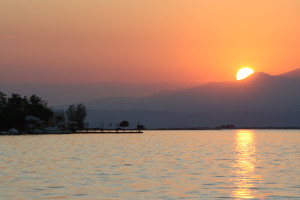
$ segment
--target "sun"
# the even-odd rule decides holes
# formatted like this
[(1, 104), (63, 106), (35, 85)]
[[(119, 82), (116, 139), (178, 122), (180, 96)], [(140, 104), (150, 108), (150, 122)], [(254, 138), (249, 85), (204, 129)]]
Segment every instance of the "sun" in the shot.
[(246, 67), (245, 67), (243, 68), (242, 68), (237, 72), (236, 77), (237, 80), (241, 80), (245, 78), (254, 73), (254, 70), (250, 68)]

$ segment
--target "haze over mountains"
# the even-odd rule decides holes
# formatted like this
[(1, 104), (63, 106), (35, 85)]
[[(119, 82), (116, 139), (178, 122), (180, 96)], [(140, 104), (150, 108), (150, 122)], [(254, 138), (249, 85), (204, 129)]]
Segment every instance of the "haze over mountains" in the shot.
[(257, 72), (245, 79), (240, 81), (210, 83), (188, 89), (166, 93), (158, 93), (142, 98), (129, 97), (121, 98), (106, 98), (84, 102), (90, 112), (90, 116), (88, 119), (93, 126), (102, 122), (126, 119), (136, 122), (142, 122), (147, 126), (153, 128), (182, 127), (211, 127), (229, 124), (233, 124), (237, 126), (257, 126), (261, 127), (274, 126), (300, 126), (300, 69), (295, 70), (278, 76), (272, 76), (261, 72)]
[(269, 111), (300, 110), (300, 89), (300, 77), (294, 76), (294, 73), (280, 76), (271, 76), (267, 74), (259, 72), (255, 72), (252, 76), (240, 81), (227, 82), (211, 83), (188, 89), (175, 92), (165, 93), (158, 93), (142, 98), (129, 97), (121, 98), (107, 98), (84, 102), (89, 109), (99, 109), (114, 110), (118, 109), (123, 110), (165, 110), (183, 112), (217, 112), (240, 111), (252, 110)]
[(139, 122), (143, 124), (148, 128), (172, 128), (195, 127), (213, 127), (230, 124), (240, 127), (266, 127), (270, 126), (275, 127), (300, 127), (300, 68), (277, 76), (272, 76), (262, 72), (257, 72), (245, 79), (240, 81), (222, 82), (217, 82), (205, 84), (194, 87), (190, 84), (182, 85), (162, 82), (158, 84), (128, 84), (108, 83), (86, 84), (43, 84), (39, 85), (33, 84), (24, 84), (20, 86), (19, 84), (1, 84), (0, 90), (6, 93), (13, 92), (23, 95), (28, 95), (36, 94), (49, 102), (49, 104), (58, 108), (66, 108), (67, 105), (74, 103), (81, 103), (85, 104), (88, 110), (87, 122), (89, 122), (91, 127), (97, 127), (104, 123), (106, 127), (111, 123), (115, 124), (123, 120), (128, 120), (132, 129)]
[(31, 96), (32, 94), (36, 94), (44, 99), (48, 102), (50, 106), (57, 106), (74, 103), (86, 101), (93, 99), (98, 99), (108, 97), (128, 97), (132, 96), (137, 97), (142, 97), (147, 96), (156, 92), (163, 91), (175, 90), (192, 87), (196, 83), (167, 83), (163, 82), (153, 83), (127, 83), (109, 82), (87, 83), (61, 83), (56, 83), (0, 83), (0, 91), (1, 91), (7, 94), (13, 93), (17, 93), (26, 96)]

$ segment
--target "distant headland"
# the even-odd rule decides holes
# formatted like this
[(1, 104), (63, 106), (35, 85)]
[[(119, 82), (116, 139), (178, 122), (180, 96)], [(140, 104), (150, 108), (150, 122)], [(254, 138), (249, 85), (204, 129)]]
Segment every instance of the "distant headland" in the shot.
[(138, 123), (135, 129), (124, 129), (129, 126), (129, 121), (124, 120), (117, 124), (114, 130), (111, 122), (109, 129), (99, 128), (88, 129), (89, 124), (85, 122), (87, 111), (86, 107), (82, 104), (73, 104), (68, 107), (66, 111), (62, 110), (56, 110), (48, 106), (47, 102), (40, 97), (34, 94), (28, 98), (28, 97), (13, 93), (10, 96), (0, 91), (0, 135), (38, 134), (50, 134), (91, 133), (142, 133), (145, 128), (144, 126)]

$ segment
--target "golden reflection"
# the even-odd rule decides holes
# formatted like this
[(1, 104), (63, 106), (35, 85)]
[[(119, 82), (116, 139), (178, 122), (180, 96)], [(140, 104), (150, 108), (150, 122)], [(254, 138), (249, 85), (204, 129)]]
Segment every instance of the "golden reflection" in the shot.
[(255, 198), (254, 181), (258, 178), (255, 173), (256, 157), (255, 134), (252, 130), (239, 130), (236, 134), (235, 159), (236, 159), (234, 175), (235, 176), (234, 180), (235, 188), (232, 194), (235, 198), (248, 199)]

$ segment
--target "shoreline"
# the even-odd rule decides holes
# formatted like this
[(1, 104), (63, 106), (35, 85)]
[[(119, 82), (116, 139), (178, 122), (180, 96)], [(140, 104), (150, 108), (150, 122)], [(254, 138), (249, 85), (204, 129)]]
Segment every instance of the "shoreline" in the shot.
[(183, 130), (239, 130), (244, 129), (261, 130), (299, 130), (300, 128), (300, 127), (244, 127), (226, 128), (222, 128), (218, 127), (212, 128), (207, 127), (199, 128), (190, 128), (187, 127), (183, 128), (167, 128), (149, 129), (146, 130), (150, 130)]
[[(238, 127), (234, 128), (169, 128), (151, 129), (147, 129), (146, 131), (196, 131), (201, 131), (218, 130), (222, 131), (223, 130), (300, 130), (300, 127)], [(82, 134), (80, 135), (89, 134), (116, 134), (114, 135), (123, 134), (143, 134), (145, 130), (140, 131), (136, 130), (127, 130), (123, 131), (123, 130), (116, 131), (115, 129), (109, 130), (110, 129), (101, 131), (97, 129), (93, 130), (89, 129), (91, 130), (81, 130), (76, 132), (66, 133), (40, 133), (42, 134), (34, 133), (24, 133), (26, 132), (15, 134), (0, 134), (0, 136), (16, 135), (67, 135)]]

